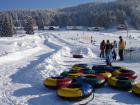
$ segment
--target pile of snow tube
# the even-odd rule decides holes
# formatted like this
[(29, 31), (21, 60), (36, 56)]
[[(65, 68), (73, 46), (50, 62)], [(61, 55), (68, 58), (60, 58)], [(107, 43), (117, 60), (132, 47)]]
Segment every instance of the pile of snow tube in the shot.
[[(125, 91), (132, 90), (132, 94), (133, 93), (138, 96), (140, 96), (140, 83), (135, 83), (135, 80), (137, 77), (136, 73), (132, 70), (127, 69), (127, 67), (121, 66), (115, 66), (99, 65), (95, 65), (91, 68), (95, 71), (95, 75), (100, 75), (104, 77), (107, 81), (108, 85), (113, 88), (121, 90), (127, 90)], [(107, 75), (106, 72), (108, 73), (112, 73)], [(106, 73), (106, 77), (105, 75)]]
[(116, 89), (123, 90), (132, 90), (132, 94), (133, 93), (137, 95), (140, 96), (140, 83), (138, 83), (134, 84), (137, 77), (136, 73), (134, 71), (130, 70), (125, 67), (120, 66), (116, 66), (98, 65), (93, 65), (91, 68), (87, 65), (89, 64), (76, 64), (72, 66), (69, 71), (65, 71), (60, 74), (60, 76), (54, 77), (50, 77), (44, 80), (44, 85), (48, 88), (57, 89), (57, 95), (62, 98), (69, 100), (82, 100), (91, 96), (94, 98), (95, 88), (103, 87), (107, 82), (108, 86)]

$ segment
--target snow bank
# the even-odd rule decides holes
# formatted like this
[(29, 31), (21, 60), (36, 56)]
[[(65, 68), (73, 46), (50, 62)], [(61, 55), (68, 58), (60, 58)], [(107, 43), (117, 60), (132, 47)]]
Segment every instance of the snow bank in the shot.
[(8, 62), (17, 61), (26, 57), (30, 56), (34, 53), (36, 53), (41, 50), (41, 47), (37, 47), (30, 49), (22, 51), (21, 53), (21, 51), (12, 53), (10, 54), (8, 54), (4, 56), (0, 57), (0, 64), (7, 63)]
[(26, 55), (26, 57), (32, 55), (34, 53), (39, 52), (37, 51), (41, 50), (41, 44), (42, 42), (40, 37), (36, 35), (30, 36), (32, 35), (25, 35), (27, 36), (17, 37), (13, 37), (9, 38), (11, 37), (5, 38), (0, 38), (0, 61), (1, 65), (3, 63), (14, 61), (15, 61), (19, 60), (25, 57)]

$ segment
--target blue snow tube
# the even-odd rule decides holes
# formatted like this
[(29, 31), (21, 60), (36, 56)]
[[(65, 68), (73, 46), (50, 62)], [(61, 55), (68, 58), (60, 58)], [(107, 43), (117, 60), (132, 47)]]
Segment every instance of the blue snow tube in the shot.
[(97, 88), (103, 86), (104, 86), (105, 82), (106, 82), (104, 78), (105, 77), (103, 77), (99, 75), (87, 75), (85, 76), (81, 76), (76, 78), (75, 81), (81, 84), (87, 83), (91, 85), (92, 85), (93, 88)]
[(113, 66), (103, 65), (95, 65), (92, 67), (93, 71), (94, 69), (96, 73), (107, 71), (105, 72), (113, 72), (115, 70), (111, 67)]

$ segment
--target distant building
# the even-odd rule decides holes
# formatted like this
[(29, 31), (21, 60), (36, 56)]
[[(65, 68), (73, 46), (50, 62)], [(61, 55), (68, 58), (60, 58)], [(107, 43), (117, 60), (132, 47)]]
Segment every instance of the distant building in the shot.
[(67, 26), (66, 29), (69, 30), (83, 30), (85, 28), (82, 26)]
[(93, 31), (100, 31), (105, 29), (102, 27), (89, 27), (86, 29)]
[(127, 26), (124, 24), (119, 24), (117, 27), (118, 30), (127, 30)]

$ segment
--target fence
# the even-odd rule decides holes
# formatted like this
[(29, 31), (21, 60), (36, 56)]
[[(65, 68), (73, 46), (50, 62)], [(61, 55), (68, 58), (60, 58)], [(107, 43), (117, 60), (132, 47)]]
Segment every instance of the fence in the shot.
[(125, 60), (135, 62), (136, 61), (140, 61), (140, 48), (129, 48), (131, 49), (126, 49), (125, 51), (125, 55), (124, 56)]

